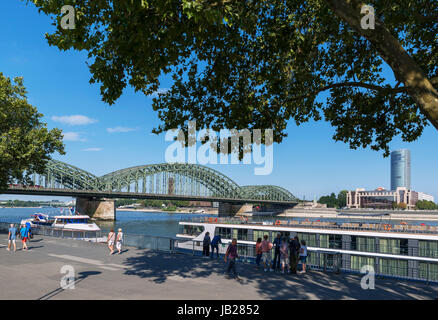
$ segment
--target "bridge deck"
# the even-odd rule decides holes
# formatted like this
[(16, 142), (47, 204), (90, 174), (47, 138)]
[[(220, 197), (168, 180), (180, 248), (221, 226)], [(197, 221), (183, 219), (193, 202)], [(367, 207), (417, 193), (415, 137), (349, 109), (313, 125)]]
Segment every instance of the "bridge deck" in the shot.
[[(123, 254), (110, 256), (105, 245), (75, 240), (70, 240), (36, 236), (30, 246), (31, 250), (27, 252), (20, 250), (15, 253), (6, 251), (6, 234), (0, 234), (0, 288), (0, 299), (189, 299), (320, 299), (430, 299), (438, 297), (438, 286), (430, 285), (425, 283), (376, 278), (376, 290), (363, 290), (360, 286), (360, 275), (324, 273), (313, 271), (305, 275), (286, 276), (276, 273), (267, 274), (260, 270), (255, 270), (254, 265), (238, 264), (238, 270), (243, 281), (224, 279), (224, 261), (204, 259), (188, 255), (159, 253), (135, 248), (126, 248)], [(79, 279), (74, 290), (60, 290), (61, 267), (67, 264), (73, 266)]]
[(57, 188), (43, 188), (21, 187), (10, 187), (6, 190), (2, 190), (2, 194), (32, 195), (47, 196), (79, 197), (90, 198), (105, 198), (112, 199), (116, 198), (133, 199), (165, 200), (202, 201), (221, 202), (225, 202), (238, 204), (251, 203), (280, 205), (295, 206), (298, 202), (294, 200), (292, 201), (261, 199), (231, 198), (224, 197), (208, 196), (183, 195), (173, 194), (142, 193), (110, 191), (86, 190), (80, 190)]

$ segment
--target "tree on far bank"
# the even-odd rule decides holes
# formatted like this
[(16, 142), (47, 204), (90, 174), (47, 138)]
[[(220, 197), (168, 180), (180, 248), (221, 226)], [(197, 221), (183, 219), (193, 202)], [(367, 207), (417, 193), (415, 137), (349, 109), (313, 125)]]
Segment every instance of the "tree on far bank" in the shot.
[(317, 201), (322, 204), (326, 204), (328, 208), (334, 208), (338, 207), (338, 201), (336, 197), (335, 193), (332, 193), (328, 196), (323, 196)]
[(346, 206), (346, 196), (348, 191), (346, 190), (342, 190), (338, 193), (337, 197), (335, 193), (332, 193), (328, 196), (323, 196), (317, 201), (322, 204), (326, 204), (328, 208), (342, 208)]
[(407, 204), (403, 202), (400, 202), (397, 206), (398, 209), (403, 209), (404, 211), (407, 207)]
[(421, 210), (438, 210), (438, 205), (433, 202), (434, 201), (421, 200), (416, 202), (416, 209)]
[(39, 113), (36, 108), (28, 103), (26, 96), (26, 91), (21, 77), (17, 77), (12, 81), (0, 72), (0, 190), (8, 188), (8, 184), (16, 181), (19, 183), (30, 183), (30, 173), (43, 173), (48, 160), (55, 151), (61, 154), (65, 154), (61, 130), (56, 128), (51, 130), (47, 129), (46, 124), (41, 121), (43, 115)]
[[(415, 141), (430, 122), (438, 130), (438, 49), (436, 37), (438, 33), (438, 2), (405, 0), (393, 1), (370, 0), (366, 3), (373, 7), (375, 21), (374, 28), (362, 28), (361, 23), (370, 10), (362, 12), (364, 2), (359, 0), (290, 0), (236, 1), (180, 0), (170, 1), (154, 0), (106, 1), (86, 0), (73, 2), (76, 16), (75, 29), (62, 29), (60, 22), (64, 15), (60, 9), (66, 2), (54, 0), (30, 1), (42, 12), (52, 17), (56, 32), (46, 35), (49, 44), (63, 50), (74, 49), (88, 51), (91, 83), (99, 83), (103, 101), (112, 104), (119, 98), (128, 84), (146, 95), (157, 93), (152, 106), (163, 123), (153, 131), (158, 134), (177, 127), (186, 131), (186, 120), (197, 120), (197, 128), (273, 129), (275, 142), (280, 143), (286, 135), (286, 127), (291, 122), (299, 125), (310, 120), (325, 120), (335, 128), (333, 139), (347, 143), (352, 149), (369, 147), (374, 150), (383, 150), (385, 155), (389, 154), (389, 142), (396, 136), (407, 142)], [(169, 89), (160, 88), (160, 76), (170, 74), (172, 81)]]
[(337, 203), (339, 208), (341, 208), (346, 207), (347, 203), (347, 195), (348, 191), (346, 190), (341, 190), (338, 195), (337, 198)]

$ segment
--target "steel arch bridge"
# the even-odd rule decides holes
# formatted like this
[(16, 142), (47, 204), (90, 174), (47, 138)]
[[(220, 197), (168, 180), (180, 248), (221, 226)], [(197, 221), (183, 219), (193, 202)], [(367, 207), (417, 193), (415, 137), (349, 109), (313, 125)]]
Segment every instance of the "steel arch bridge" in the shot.
[(297, 198), (287, 190), (278, 186), (264, 185), (240, 186), (231, 179), (218, 171), (202, 165), (182, 163), (171, 164), (167, 163), (136, 166), (115, 171), (99, 177), (79, 168), (57, 160), (49, 160), (44, 173), (39, 175), (33, 174), (32, 179), (35, 186), (53, 189), (66, 189), (86, 191), (131, 192), (147, 194), (159, 194), (201, 197), (216, 197), (232, 199), (272, 200), (286, 202), (298, 202)]

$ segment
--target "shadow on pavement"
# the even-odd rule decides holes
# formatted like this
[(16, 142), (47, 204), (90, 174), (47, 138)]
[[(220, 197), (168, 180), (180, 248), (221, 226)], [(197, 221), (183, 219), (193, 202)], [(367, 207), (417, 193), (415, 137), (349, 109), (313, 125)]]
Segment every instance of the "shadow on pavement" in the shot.
[[(283, 275), (277, 272), (264, 272), (263, 269), (257, 270), (255, 265), (246, 263), (237, 263), (237, 271), (241, 281), (229, 280), (225, 278), (226, 265), (222, 258), (215, 259), (195, 257), (190, 255), (162, 253), (144, 250), (139, 252), (137, 256), (127, 258), (123, 263), (130, 268), (124, 274), (136, 276), (158, 283), (164, 283), (171, 277), (177, 276), (188, 279), (202, 278), (207, 279), (211, 276), (225, 277), (223, 281), (228, 281), (230, 287), (237, 286), (248, 286), (248, 290), (256, 290), (263, 298), (272, 299), (369, 299), (428, 299), (438, 297), (438, 286), (414, 281), (405, 281), (376, 277), (374, 290), (362, 290), (360, 283), (362, 275), (358, 274), (342, 274), (325, 273), (317, 271), (310, 271), (306, 274), (290, 275)], [(215, 280), (211, 277), (212, 285)]]
[[(90, 276), (101, 274), (101, 272), (97, 271), (83, 271), (85, 272), (80, 272), (78, 273), (79, 277), (76, 278), (74, 282), (74, 285), (78, 285), (77, 284)], [(52, 298), (65, 290), (70, 290), (68, 289), (64, 289), (61, 287), (58, 288), (48, 293), (41, 297), (36, 299), (37, 300), (48, 300)]]

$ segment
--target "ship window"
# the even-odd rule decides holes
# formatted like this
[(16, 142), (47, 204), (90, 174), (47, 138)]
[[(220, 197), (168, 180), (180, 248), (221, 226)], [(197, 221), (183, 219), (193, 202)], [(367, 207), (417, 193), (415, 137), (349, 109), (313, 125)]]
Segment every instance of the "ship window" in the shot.
[(408, 247), (409, 249), (408, 243), (408, 239), (400, 239), (400, 254), (403, 255), (408, 255)]
[(380, 240), (379, 238), (379, 243), (380, 253), (394, 254), (399, 255), (408, 255), (408, 240), (406, 239), (385, 239), (381, 238)]
[(182, 234), (194, 236), (197, 236), (202, 233), (204, 228), (202, 226), (190, 225), (183, 225), (182, 231), (181, 229)]
[(216, 234), (221, 236), (222, 239), (231, 239), (232, 237), (231, 228), (226, 228), (220, 227), (216, 229)]
[(375, 238), (367, 237), (351, 236), (351, 240), (350, 249), (353, 250), (368, 252), (375, 252)]
[(326, 248), (341, 249), (342, 247), (342, 235), (325, 235), (321, 234), (320, 237), (320, 247), (322, 248)]
[(316, 234), (306, 233), (297, 233), (297, 235), (300, 241), (303, 240), (305, 241), (307, 246), (314, 247), (316, 247)]
[(237, 238), (238, 240), (242, 240), (247, 241), (248, 239), (248, 229), (237, 229)]
[(368, 257), (351, 255), (351, 269), (354, 270), (361, 270), (362, 267), (368, 265), (373, 267), (374, 268), (375, 259), (372, 257)]
[(432, 281), (438, 281), (438, 264), (434, 263), (419, 262), (419, 274), (420, 278), (425, 280)]
[(264, 235), (268, 235), (269, 238), (269, 231), (267, 230), (254, 230), (253, 233), (253, 237), (254, 241), (257, 241), (258, 238), (261, 238), (263, 242), (263, 239)]
[(380, 261), (379, 266), (380, 273), (384, 275), (388, 275), (406, 277), (408, 274), (408, 262), (403, 260), (381, 258), (381, 259), (378, 260)]
[(323, 234), (322, 233), (319, 237), (319, 242), (320, 244), (318, 245), (322, 248), (329, 248), (329, 235)]
[(420, 240), (419, 243), (419, 256), (422, 257), (430, 257), (434, 258), (438, 257), (438, 241), (432, 241)]

